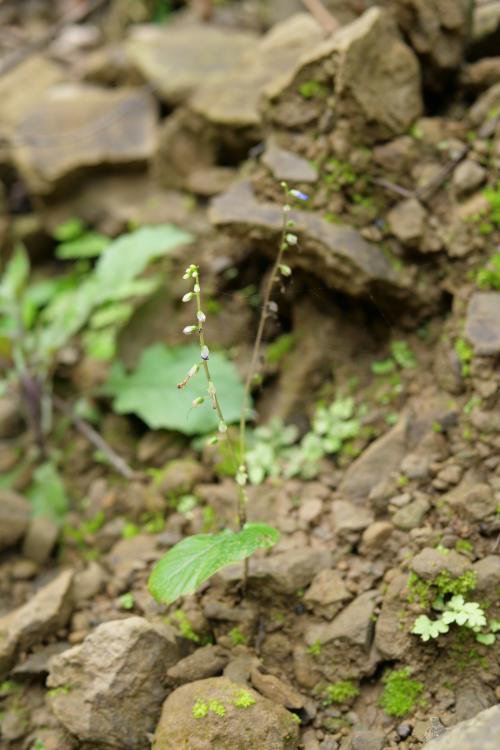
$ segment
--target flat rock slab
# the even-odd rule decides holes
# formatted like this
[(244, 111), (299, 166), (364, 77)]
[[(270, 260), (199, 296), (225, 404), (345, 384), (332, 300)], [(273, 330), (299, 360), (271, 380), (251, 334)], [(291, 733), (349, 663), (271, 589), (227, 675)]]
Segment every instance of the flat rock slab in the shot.
[(476, 354), (482, 356), (494, 356), (500, 353), (500, 292), (477, 292), (471, 297), (468, 307), (465, 328), (465, 334), (472, 345)]
[(102, 623), (80, 644), (51, 659), (47, 684), (54, 689), (50, 698), (52, 710), (65, 728), (87, 746), (121, 750), (146, 750), (150, 747), (146, 733), (153, 731), (160, 714), (161, 705), (167, 692), (165, 685), (165, 671), (179, 658), (177, 644), (167, 629), (150, 623), (140, 616)]
[(151, 95), (143, 90), (125, 89), (113, 90), (78, 84), (69, 84), (53, 87), (46, 91), (20, 122), (18, 128), (19, 145), (15, 150), (15, 159), (29, 187), (33, 192), (42, 194), (51, 192), (61, 185), (68, 176), (80, 175), (83, 170), (104, 165), (131, 165), (147, 161), (153, 154), (156, 144), (156, 127), (157, 117), (156, 106)]
[[(328, 286), (356, 297), (369, 296), (374, 291), (384, 291), (388, 296), (401, 297), (404, 287), (398, 283), (398, 276), (378, 246), (367, 241), (354, 228), (331, 224), (316, 214), (304, 211), (291, 211), (290, 216), (296, 223), (296, 232), (299, 238), (298, 246), (287, 253), (286, 262), (292, 267), (302, 268), (321, 278)], [(282, 207), (271, 203), (259, 203), (254, 196), (250, 183), (243, 181), (234, 185), (229, 191), (213, 200), (209, 213), (209, 217), (213, 225), (247, 240), (260, 242), (275, 252), (282, 226)]]
[(256, 51), (258, 39), (255, 35), (205, 24), (193, 25), (187, 27), (147, 25), (132, 26), (126, 45), (128, 55), (132, 63), (144, 77), (168, 103), (177, 104), (183, 101), (198, 88), (202, 89), (215, 76), (241, 69), (241, 64), (245, 56), (251, 57)]
[(291, 713), (281, 706), (260, 695), (255, 691), (235, 683), (224, 676), (195, 682), (183, 686), (174, 691), (164, 703), (161, 718), (156, 731), (152, 750), (214, 750), (295, 750), (298, 746), (298, 726)]
[(313, 183), (317, 181), (318, 177), (318, 171), (309, 161), (285, 149), (280, 148), (273, 140), (269, 140), (262, 161), (276, 179), (280, 181), (286, 181), (292, 183)]
[(500, 734), (500, 706), (497, 705), (480, 712), (473, 718), (459, 723), (437, 738), (424, 745), (425, 750), (498, 750), (498, 746)]

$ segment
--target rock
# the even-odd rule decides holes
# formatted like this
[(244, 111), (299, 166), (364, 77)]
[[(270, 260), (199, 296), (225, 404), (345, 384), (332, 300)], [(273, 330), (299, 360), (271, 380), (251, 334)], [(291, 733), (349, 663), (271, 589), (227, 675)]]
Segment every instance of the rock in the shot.
[(0, 440), (10, 439), (19, 435), (23, 428), (23, 420), (22, 420), (20, 403), (18, 398), (10, 395), (5, 395), (0, 397)]
[(464, 67), (461, 78), (463, 85), (475, 91), (479, 92), (483, 91), (500, 82), (500, 57), (492, 57), (478, 60), (465, 66)]
[(425, 498), (418, 498), (398, 510), (392, 517), (392, 523), (398, 528), (405, 531), (409, 531), (420, 526), (424, 517), (431, 507), (429, 501)]
[(354, 532), (360, 532), (367, 528), (374, 520), (372, 512), (368, 509), (343, 500), (337, 500), (332, 503), (332, 513), (333, 525), (336, 533), (340, 538), (351, 535)]
[(85, 569), (76, 573), (74, 577), (73, 586), (73, 598), (76, 606), (81, 606), (90, 599), (92, 599), (100, 592), (105, 580), (105, 573), (102, 567), (96, 562), (92, 561)]
[(492, 41), (495, 45), (495, 36), (500, 26), (500, 3), (496, 0), (492, 0), (492, 2), (486, 2), (476, 3), (474, 8), (473, 19), (472, 38), (475, 43), (473, 46), (481, 50), (482, 46)]
[(190, 102), (190, 108), (209, 123), (237, 128), (243, 133), (245, 128), (261, 127), (265, 108), (265, 96), (269, 90), (281, 89), (283, 82), (287, 81), (297, 66), (297, 62), (305, 52), (318, 46), (322, 37), (322, 30), (310, 14), (298, 13), (273, 27), (260, 41), (256, 49), (245, 59), (244, 64), (233, 68), (232, 73), (220, 76), (203, 86), (199, 87)]
[(261, 160), (270, 171), (275, 179), (279, 181), (284, 181), (292, 183), (313, 183), (317, 181), (318, 177), (317, 169), (307, 160), (279, 147), (274, 140), (270, 140), (267, 145), (263, 156)]
[(30, 677), (44, 675), (48, 674), (49, 670), (49, 662), (54, 656), (61, 653), (69, 648), (69, 644), (65, 641), (52, 643), (37, 650), (26, 659), (15, 666), (10, 674), (22, 677)]
[(24, 541), (22, 551), (24, 557), (40, 565), (45, 564), (49, 559), (58, 539), (60, 531), (60, 526), (47, 516), (38, 515), (31, 518)]
[(416, 53), (422, 60), (425, 73), (425, 80), (429, 87), (436, 89), (441, 88), (447, 80), (446, 74), (460, 67), (463, 61), (465, 45), (469, 37), (472, 15), (473, 0), (395, 0), (394, 5), (398, 22)]
[(473, 564), (473, 570), (476, 574), (477, 578), (476, 583), (476, 590), (480, 592), (494, 592), (499, 590), (500, 584), (500, 555), (489, 555)]
[(15, 160), (31, 191), (42, 194), (50, 193), (76, 174), (80, 177), (82, 171), (98, 167), (116, 165), (128, 166), (145, 162), (152, 157), (156, 143), (156, 107), (152, 96), (143, 90), (131, 89), (103, 89), (83, 84), (68, 84), (49, 89), (19, 122), (17, 136), (22, 141), (15, 151)]
[(366, 528), (362, 536), (362, 547), (367, 551), (371, 550), (380, 551), (384, 551), (385, 544), (392, 534), (394, 530), (393, 524), (387, 521), (376, 521)]
[(465, 335), (473, 346), (475, 354), (482, 356), (493, 356), (500, 353), (500, 292), (475, 292), (469, 301), (465, 326)]
[[(267, 592), (282, 595), (290, 595), (308, 586), (317, 573), (324, 569), (331, 567), (331, 551), (324, 549), (300, 548), (293, 549), (264, 558), (252, 560), (249, 570), (249, 585), (258, 587), (261, 592)], [(225, 581), (230, 582), (241, 580), (242, 565), (235, 565), (222, 570), (216, 575)]]
[(208, 645), (201, 648), (199, 648), (190, 655), (182, 659), (168, 670), (167, 675), (170, 680), (177, 685), (195, 681), (221, 674), (228, 662), (229, 658), (227, 654), (218, 646), (212, 645)]
[(455, 714), (457, 722), (461, 722), (472, 718), (495, 703), (493, 690), (478, 680), (473, 680), (465, 684), (457, 686), (455, 697)]
[(257, 39), (253, 34), (220, 28), (213, 25), (201, 24), (192, 24), (184, 28), (174, 25), (132, 25), (126, 44), (126, 49), (132, 63), (168, 104), (178, 104), (187, 99), (198, 88), (203, 90), (216, 75), (229, 74), (236, 69), (245, 71), (244, 59), (250, 60), (256, 55)]
[(414, 198), (409, 198), (397, 204), (388, 214), (387, 218), (393, 234), (402, 242), (410, 246), (418, 244), (424, 233), (427, 213), (419, 201)]
[(470, 159), (466, 159), (458, 165), (453, 174), (453, 185), (457, 194), (461, 196), (473, 192), (483, 184), (487, 177), (487, 170), (477, 162)]
[(67, 570), (62, 572), (52, 581), (37, 592), (27, 603), (0, 619), (0, 633), (4, 635), (0, 640), (0, 677), (9, 671), (19, 650), (27, 650), (65, 625), (70, 617), (73, 605), (71, 588), (73, 576), (73, 571)]
[(351, 596), (339, 574), (333, 570), (321, 570), (314, 578), (309, 588), (306, 592), (303, 600), (305, 605), (319, 615), (326, 617), (330, 619), (340, 611), (342, 607), (342, 603), (351, 598)]
[(196, 484), (200, 483), (206, 479), (206, 472), (203, 466), (197, 461), (188, 459), (176, 459), (168, 464), (162, 476), (160, 487), (161, 491), (167, 495), (174, 495), (175, 496), (190, 493)]
[(255, 750), (260, 747), (269, 750), (296, 750), (298, 746), (298, 727), (292, 716), (285, 708), (261, 696), (253, 690), (234, 683), (223, 676), (184, 685), (173, 692), (164, 703), (160, 720), (155, 733), (153, 750), (178, 750), (190, 747), (199, 750), (209, 750), (216, 747), (220, 750)]
[(153, 731), (160, 714), (161, 705), (166, 695), (165, 670), (178, 659), (178, 650), (174, 638), (166, 628), (153, 625), (140, 617), (131, 617), (126, 619), (106, 622), (100, 625), (81, 643), (51, 660), (48, 686), (55, 689), (50, 700), (53, 712), (64, 727), (82, 743), (99, 747), (136, 750), (145, 750), (149, 747), (147, 733)]
[(425, 580), (433, 580), (442, 572), (447, 571), (453, 578), (457, 578), (461, 576), (468, 570), (470, 570), (470, 561), (464, 556), (452, 550), (443, 553), (436, 549), (427, 547), (417, 554), (411, 561), (410, 565), (413, 572)]
[(264, 674), (254, 667), (251, 672), (251, 680), (253, 685), (260, 694), (276, 703), (280, 704), (286, 708), (299, 710), (304, 708), (308, 702), (306, 698), (289, 685), (284, 682), (274, 675)]
[(498, 505), (493, 492), (489, 485), (481, 483), (470, 486), (467, 478), (457, 488), (446, 495), (445, 499), (450, 506), (461, 516), (476, 521), (481, 521), (495, 514)]
[[(330, 287), (357, 297), (370, 294), (372, 290), (383, 290), (390, 296), (401, 296), (402, 289), (394, 271), (381, 250), (375, 245), (368, 242), (353, 228), (330, 223), (314, 213), (302, 211), (291, 211), (290, 216), (296, 223), (295, 230), (299, 237), (300, 252), (290, 254), (287, 260), (291, 266), (302, 268), (318, 276)], [(262, 243), (262, 248), (274, 252), (282, 226), (282, 208), (276, 204), (256, 202), (249, 182), (241, 181), (231, 187), (229, 191), (213, 200), (208, 214), (213, 225), (247, 241)]]
[(30, 503), (23, 497), (14, 491), (6, 489), (0, 489), (0, 551), (9, 548), (18, 542), (24, 535), (28, 527), (31, 508)]
[(377, 591), (367, 591), (360, 595), (337, 615), (331, 623), (323, 624), (315, 624), (308, 626), (305, 632), (305, 640), (307, 645), (319, 644), (321, 648), (321, 659), (317, 667), (327, 679), (334, 680), (357, 677), (370, 674), (376, 666), (369, 657), (373, 631), (373, 617), (377, 595)]
[(187, 190), (197, 195), (209, 198), (228, 190), (235, 178), (237, 173), (235, 169), (228, 167), (207, 166), (207, 167), (196, 168), (187, 175), (186, 184)]
[[(400, 38), (389, 14), (378, 8), (371, 8), (355, 21), (343, 27), (300, 59), (293, 74), (267, 89), (270, 105), (269, 115), (276, 124), (288, 128), (294, 128), (318, 119), (325, 114), (325, 104), (331, 108), (330, 100), (334, 94), (334, 116), (345, 123), (350, 135), (359, 142), (371, 143), (404, 133), (422, 111), (419, 65), (414, 54)], [(300, 84), (315, 81), (317, 94), (304, 102)], [(394, 84), (387, 87), (388, 79)]]
[(401, 613), (405, 606), (406, 600), (406, 589), (409, 575), (398, 573), (390, 582), (384, 597), (382, 607), (375, 626), (375, 645), (378, 651), (387, 659), (400, 660), (407, 654), (412, 644), (411, 627), (402, 626), (401, 619)]
[(117, 593), (127, 589), (132, 575), (135, 571), (144, 570), (149, 562), (157, 559), (157, 555), (155, 551), (156, 544), (154, 539), (150, 535), (143, 533), (129, 539), (122, 539), (114, 545), (105, 559), (106, 565), (113, 573), (112, 580), (113, 591)]
[(355, 729), (350, 738), (350, 745), (348, 745), (347, 750), (383, 750), (385, 743), (385, 735), (372, 730), (359, 729)]
[(500, 730), (500, 706), (497, 705), (482, 711), (473, 718), (455, 725), (444, 734), (424, 745), (425, 750), (497, 750)]

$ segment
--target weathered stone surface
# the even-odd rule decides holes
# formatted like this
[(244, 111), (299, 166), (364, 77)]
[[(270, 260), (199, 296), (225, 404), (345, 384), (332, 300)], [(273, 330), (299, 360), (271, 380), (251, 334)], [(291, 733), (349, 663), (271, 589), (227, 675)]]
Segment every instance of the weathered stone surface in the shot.
[(370, 650), (373, 632), (373, 616), (377, 595), (377, 591), (367, 591), (360, 595), (337, 615), (331, 623), (310, 625), (305, 631), (305, 641), (308, 646), (319, 643), (321, 647), (321, 662), (317, 667), (327, 679), (339, 679), (351, 677), (361, 674), (370, 674), (373, 670), (376, 663), (370, 655)]
[(228, 662), (228, 654), (222, 650), (219, 646), (213, 645), (209, 645), (196, 649), (194, 653), (182, 659), (169, 669), (167, 673), (168, 678), (173, 682), (178, 685), (215, 676), (221, 674)]
[[(297, 127), (322, 116), (325, 111), (325, 100), (335, 94), (334, 115), (348, 123), (349, 132), (368, 143), (404, 133), (422, 111), (419, 66), (414, 53), (400, 38), (389, 14), (378, 8), (371, 8), (355, 21), (341, 28), (332, 36), (300, 59), (293, 74), (285, 81), (268, 88), (267, 93), (271, 103), (270, 118), (283, 127)], [(318, 84), (318, 95), (304, 104), (300, 91), (301, 84), (312, 80)], [(387, 87), (388, 79), (394, 84)]]
[[(259, 748), (270, 750), (295, 750), (298, 746), (298, 727), (292, 716), (285, 708), (261, 696), (253, 690), (237, 684), (224, 677), (220, 677), (195, 682), (181, 687), (172, 693), (164, 703), (161, 718), (156, 731), (152, 750), (213, 750), (255, 750)], [(254, 702), (245, 708), (236, 705), (243, 694)], [(194, 706), (206, 707), (206, 714), (197, 718), (193, 713)], [(210, 709), (214, 702), (222, 716)]]
[(481, 186), (485, 181), (487, 177), (487, 170), (477, 162), (470, 159), (466, 159), (458, 165), (454, 172), (452, 181), (457, 195), (465, 195), (472, 192)]
[(41, 565), (47, 562), (51, 555), (60, 533), (60, 527), (50, 518), (46, 516), (38, 515), (33, 517), (30, 521), (24, 541), (22, 551), (24, 557)]
[(170, 462), (162, 475), (160, 488), (167, 496), (171, 493), (179, 495), (191, 492), (195, 484), (202, 482), (206, 477), (206, 472), (201, 463), (190, 459), (177, 459)]
[(422, 522), (426, 514), (430, 508), (430, 502), (425, 498), (418, 498), (398, 510), (392, 518), (393, 525), (402, 530), (408, 531), (419, 526)]
[(20, 122), (17, 133), (20, 143), (15, 152), (15, 159), (30, 189), (36, 193), (48, 193), (60, 186), (64, 179), (90, 168), (105, 165), (129, 165), (147, 161), (153, 154), (156, 143), (156, 107), (152, 96), (143, 90), (125, 89), (118, 90), (104, 89), (82, 84), (67, 84), (51, 88), (42, 95)]
[(387, 218), (393, 233), (400, 241), (406, 244), (411, 245), (418, 243), (424, 232), (427, 213), (419, 201), (414, 198), (409, 198), (396, 205), (388, 214)]
[[(321, 277), (323, 281), (331, 287), (355, 296), (362, 296), (371, 290), (382, 289), (389, 295), (398, 296), (402, 291), (394, 271), (381, 250), (375, 245), (367, 242), (354, 228), (332, 224), (315, 214), (303, 211), (291, 211), (290, 216), (296, 223), (300, 251), (291, 253), (286, 257), (289, 265), (305, 269)], [(215, 198), (211, 205), (210, 218), (215, 226), (226, 230), (249, 241), (258, 241), (274, 249), (282, 227), (282, 208), (277, 204), (256, 202), (249, 182), (243, 181), (233, 186), (226, 194)]]
[(71, 588), (73, 576), (73, 571), (67, 570), (62, 572), (51, 582), (39, 590), (27, 603), (0, 619), (0, 634), (4, 634), (0, 641), (0, 677), (8, 671), (14, 662), (18, 651), (22, 649), (26, 650), (50, 635), (66, 624), (71, 614), (73, 605)]
[(75, 575), (73, 583), (73, 598), (76, 606), (80, 606), (97, 595), (101, 589), (104, 583), (106, 577), (103, 569), (99, 563), (92, 560), (84, 570), (78, 571)]
[[(465, 66), (462, 73), (461, 78), (462, 83), (467, 87), (480, 92), (500, 82), (500, 57), (492, 57), (478, 60)], [(498, 4), (499, 12), (499, 20), (500, 18), (500, 3)]]
[(51, 707), (62, 725), (81, 742), (96, 747), (137, 750), (145, 750), (149, 747), (147, 733), (154, 730), (166, 692), (165, 683), (165, 669), (178, 658), (177, 646), (173, 637), (165, 628), (151, 624), (141, 617), (131, 617), (127, 619), (107, 622), (98, 627), (81, 643), (51, 660), (48, 687), (63, 689), (52, 694)]
[(332, 516), (334, 528), (339, 537), (348, 536), (354, 532), (361, 532), (373, 522), (373, 513), (368, 509), (343, 500), (337, 500), (332, 503)]
[(445, 554), (434, 548), (425, 548), (411, 560), (411, 567), (412, 571), (425, 580), (434, 580), (441, 572), (446, 571), (454, 578), (459, 577), (466, 571), (470, 569), (470, 562), (468, 558), (452, 550), (449, 551)]
[(366, 729), (355, 729), (350, 737), (345, 750), (383, 750), (385, 743), (385, 738), (382, 733)]
[(408, 578), (408, 574), (398, 574), (391, 581), (384, 596), (382, 608), (375, 626), (375, 645), (378, 651), (385, 657), (389, 659), (401, 659), (411, 646), (411, 639), (410, 628), (401, 627), (401, 613), (406, 601), (406, 589)]
[(31, 507), (28, 501), (24, 497), (13, 491), (5, 489), (0, 489), (0, 551), (6, 549), (15, 544), (22, 538), (28, 526)]
[(445, 498), (448, 503), (460, 516), (477, 521), (483, 520), (495, 514), (498, 505), (493, 492), (489, 485), (482, 483), (470, 485), (466, 477), (464, 481), (454, 490), (446, 495)]
[(500, 731), (500, 706), (497, 705), (482, 711), (473, 718), (458, 724), (449, 729), (445, 734), (425, 744), (425, 750), (497, 750)]
[(208, 121), (216, 124), (242, 128), (260, 126), (262, 122), (262, 114), (264, 94), (270, 86), (279, 88), (297, 66), (297, 61), (306, 50), (312, 49), (318, 45), (322, 37), (322, 30), (310, 14), (299, 13), (278, 24), (263, 37), (255, 51), (245, 59), (244, 64), (233, 70), (232, 74), (219, 76), (198, 89), (190, 102), (190, 107)]
[(468, 305), (465, 329), (465, 333), (472, 345), (476, 354), (482, 356), (493, 356), (500, 353), (500, 292), (477, 292), (472, 295)]
[(200, 24), (183, 27), (172, 25), (145, 24), (132, 26), (126, 45), (127, 52), (132, 62), (144, 77), (168, 103), (177, 104), (185, 100), (198, 88), (203, 89), (216, 75), (229, 74), (237, 69), (241, 71), (244, 58), (251, 59), (256, 55), (257, 37), (253, 34), (220, 28), (213, 25)]
[(292, 687), (275, 676), (268, 674), (264, 674), (254, 667), (251, 671), (251, 680), (253, 685), (261, 695), (289, 709), (301, 709), (306, 705), (307, 699)]
[(267, 145), (262, 161), (271, 172), (275, 179), (281, 181), (286, 181), (292, 183), (314, 183), (318, 178), (318, 171), (309, 161), (291, 152), (279, 147), (272, 139)]
[(385, 543), (390, 537), (394, 530), (393, 524), (387, 521), (376, 521), (366, 528), (362, 536), (362, 547), (368, 551), (383, 551)]
[(496, 596), (500, 585), (500, 555), (488, 555), (474, 564), (473, 569), (477, 576), (476, 589), (481, 592), (490, 592), (490, 594)]

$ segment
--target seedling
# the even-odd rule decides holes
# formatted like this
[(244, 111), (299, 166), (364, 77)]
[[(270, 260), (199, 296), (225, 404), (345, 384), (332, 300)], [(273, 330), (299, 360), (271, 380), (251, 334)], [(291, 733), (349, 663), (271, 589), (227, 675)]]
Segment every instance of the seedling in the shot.
[[(198, 358), (189, 368), (186, 374), (177, 387), (181, 391), (202, 371), (206, 381), (206, 395), (196, 397), (192, 402), (192, 409), (198, 409), (207, 401), (216, 415), (218, 422), (218, 435), (215, 440), (225, 440), (233, 465), (233, 472), (238, 490), (238, 502), (235, 515), (237, 531), (228, 529), (216, 534), (200, 534), (184, 539), (167, 552), (154, 567), (148, 583), (150, 591), (158, 602), (169, 603), (180, 597), (194, 592), (217, 571), (229, 565), (245, 560), (257, 550), (271, 547), (279, 540), (278, 531), (266, 524), (246, 523), (248, 468), (245, 460), (246, 450), (246, 422), (248, 415), (252, 383), (257, 372), (262, 340), (266, 322), (271, 308), (270, 303), (274, 285), (280, 274), (286, 278), (292, 271), (282, 260), (286, 251), (297, 244), (298, 238), (293, 232), (294, 222), (289, 216), (291, 199), (307, 200), (307, 196), (297, 190), (289, 189), (286, 183), (282, 183), (286, 200), (283, 210), (282, 228), (276, 258), (264, 293), (263, 304), (242, 401), (238, 444), (234, 442), (211, 370), (211, 354), (205, 338), (206, 314), (203, 309), (200, 271), (197, 265), (191, 264), (186, 270), (183, 278), (192, 284), (192, 288), (183, 295), (183, 303), (195, 302), (195, 319), (193, 323), (185, 327), (183, 333), (188, 336), (195, 335), (198, 339), (199, 351)], [(247, 576), (247, 564), (245, 561), (243, 579), (245, 587)]]
[(380, 705), (389, 716), (398, 717), (402, 717), (409, 713), (414, 707), (424, 689), (424, 685), (420, 682), (411, 679), (411, 668), (403, 668), (399, 670), (394, 670), (386, 673), (382, 679), (385, 686), (381, 697), (379, 701)]

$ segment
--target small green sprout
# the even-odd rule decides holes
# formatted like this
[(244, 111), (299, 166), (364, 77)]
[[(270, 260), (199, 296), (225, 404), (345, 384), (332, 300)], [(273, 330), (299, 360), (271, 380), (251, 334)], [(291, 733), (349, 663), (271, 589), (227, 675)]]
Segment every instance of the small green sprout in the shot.
[(134, 596), (132, 592), (127, 592), (119, 597), (119, 605), (121, 609), (128, 610), (132, 610), (135, 605), (135, 600)]
[(309, 646), (307, 650), (310, 655), (314, 657), (316, 657), (320, 656), (321, 652), (321, 644), (319, 641), (315, 641), (314, 643)]
[(54, 698), (60, 695), (64, 695), (68, 694), (71, 690), (71, 686), (69, 685), (64, 685), (49, 690), (48, 689), (47, 694), (49, 698)]
[(402, 717), (409, 713), (414, 707), (419, 697), (424, 689), (423, 683), (410, 679), (411, 669), (407, 667), (399, 670), (394, 670), (385, 674), (382, 680), (385, 686), (379, 704), (389, 716), (398, 717)]
[(220, 717), (224, 717), (226, 710), (224, 706), (220, 701), (216, 700), (209, 701), (208, 707), (209, 711), (215, 714)]
[(188, 618), (184, 611), (178, 610), (171, 615), (171, 619), (175, 621), (179, 628), (182, 637), (188, 640), (190, 640), (196, 643), (200, 643), (200, 636), (194, 631)]
[(234, 700), (235, 707), (244, 709), (250, 707), (256, 703), (256, 701), (249, 691), (245, 690), (241, 690), (238, 694)]
[(192, 710), (192, 714), (195, 719), (199, 719), (204, 718), (208, 715), (209, 710), (209, 706), (204, 700), (198, 699), (194, 705)]
[(347, 680), (345, 681), (341, 681), (328, 685), (325, 691), (325, 696), (324, 705), (330, 705), (333, 703), (341, 704), (350, 702), (360, 694), (359, 688), (352, 682)]
[(248, 641), (248, 637), (243, 633), (242, 633), (240, 629), (235, 627), (230, 630), (228, 634), (231, 640), (233, 646), (242, 645), (246, 644)]
[(455, 352), (461, 364), (461, 373), (463, 377), (469, 376), (471, 371), (471, 363), (473, 359), (474, 352), (471, 346), (465, 338), (458, 338), (455, 343)]

